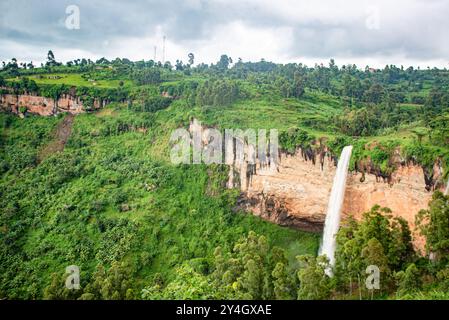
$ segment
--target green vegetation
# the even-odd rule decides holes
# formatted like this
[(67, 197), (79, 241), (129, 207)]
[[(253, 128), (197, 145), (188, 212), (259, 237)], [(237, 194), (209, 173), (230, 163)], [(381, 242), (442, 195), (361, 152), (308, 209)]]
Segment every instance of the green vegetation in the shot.
[[(335, 277), (333, 279), (333, 293), (335, 297), (348, 296), (353, 299), (357, 296), (368, 298), (429, 299), (448, 299), (447, 289), (448, 285), (448, 255), (447, 240), (449, 236), (448, 220), (449, 208), (449, 198), (438, 191), (433, 195), (429, 210), (423, 210), (417, 217), (417, 222), (420, 227), (421, 233), (426, 239), (426, 257), (432, 252), (432, 259), (421, 257), (415, 253), (411, 241), (411, 233), (406, 222), (400, 218), (392, 218), (389, 209), (376, 206), (364, 214), (362, 221), (358, 223), (353, 220), (340, 229), (337, 239), (338, 245), (336, 255)], [(380, 268), (380, 289), (369, 292), (361, 280), (366, 278), (365, 269), (372, 264)]]
[[(63, 152), (52, 155), (38, 164), (34, 160), (46, 141), (50, 141), (56, 124), (62, 118), (27, 117), (24, 121), (12, 115), (1, 114), (3, 123), (10, 123), (2, 132), (4, 153), (1, 199), (2, 214), (0, 223), (2, 242), (1, 250), (2, 274), (0, 293), (7, 298), (74, 298), (66, 291), (58, 292), (67, 265), (76, 264), (81, 268), (81, 285), (84, 289), (75, 298), (140, 298), (140, 290), (149, 285), (155, 276), (167, 283), (178, 276), (176, 269), (187, 262), (197, 266), (204, 276), (212, 272), (215, 247), (229, 248), (242, 236), (253, 230), (269, 238), (270, 243), (283, 247), (291, 260), (298, 253), (315, 254), (319, 236), (278, 227), (250, 215), (232, 213), (232, 208), (237, 194), (232, 190), (223, 190), (223, 181), (228, 173), (226, 167), (187, 166), (177, 167), (170, 164), (165, 151), (161, 153), (152, 141), (159, 138), (158, 134), (167, 124), (164, 115), (128, 111), (125, 106), (109, 107), (110, 114), (87, 114), (76, 117), (72, 134)], [(108, 293), (100, 293), (95, 289), (97, 277), (108, 277), (115, 263), (126, 263), (127, 285), (132, 291), (126, 290), (118, 296), (113, 289)], [(24, 157), (18, 162), (11, 152), (21, 144), (28, 145), (31, 161)], [(38, 145), (34, 136), (29, 137), (23, 125), (39, 127), (41, 137), (46, 137)]]
[[(56, 99), (66, 94), (81, 98), (88, 112), (95, 101), (106, 101), (110, 105), (95, 113), (89, 112), (75, 117), (71, 133), (63, 151), (39, 157), (42, 151), (58, 137), (55, 133), (66, 115), (45, 118), (26, 114), (24, 120), (7, 113), (0, 113), (0, 299), (208, 299), (213, 298), (258, 299), (395, 298), (446, 298), (449, 278), (447, 250), (448, 228), (447, 224), (448, 198), (436, 192), (429, 210), (420, 214), (420, 225), (430, 251), (436, 256), (435, 264), (413, 252), (409, 227), (403, 220), (390, 218), (387, 210), (375, 207), (358, 223), (353, 221), (339, 232), (335, 278), (326, 276), (327, 260), (316, 256), (320, 235), (280, 227), (243, 212), (234, 212), (239, 191), (224, 188), (229, 169), (223, 165), (172, 165), (169, 160), (169, 137), (174, 129), (187, 126), (192, 117), (219, 129), (231, 128), (278, 129), (282, 150), (293, 154), (300, 146), (309, 158), (327, 149), (335, 159), (345, 145), (352, 144), (354, 148), (350, 168), (387, 179), (396, 168), (395, 154), (399, 153), (404, 160), (422, 165), (429, 189), (433, 184), (433, 165), (439, 158), (446, 176), (449, 168), (449, 138), (447, 122), (449, 118), (448, 70), (387, 67), (382, 70), (360, 70), (353, 66), (337, 67), (333, 61), (327, 66), (307, 67), (301, 64), (280, 65), (265, 61), (234, 63), (224, 54), (216, 64), (193, 66), (194, 55), (190, 53), (188, 65), (177, 60), (175, 67), (150, 60), (134, 62), (124, 59), (90, 61), (81, 58), (61, 64), (51, 51), (41, 68), (11, 60), (0, 71), (1, 94), (35, 94)], [(365, 268), (370, 264), (379, 265), (382, 276), (382, 289), (373, 294), (364, 289)], [(74, 264), (81, 268), (81, 290), (75, 291), (64, 289), (65, 267)]]
[[(52, 73), (50, 74), (40, 75), (36, 75), (28, 77), (29, 79), (34, 81), (36, 84), (41, 85), (39, 84), (56, 85), (67, 84), (75, 86), (82, 86), (91, 87), (108, 88), (129, 87), (133, 84), (130, 80), (104, 80), (102, 79), (98, 80), (94, 77), (95, 78), (89, 78), (89, 73), (82, 74), (60, 73)], [(8, 81), (15, 82), (20, 80), (15, 78), (10, 78), (6, 80)], [(121, 85), (120, 81), (124, 81)]]

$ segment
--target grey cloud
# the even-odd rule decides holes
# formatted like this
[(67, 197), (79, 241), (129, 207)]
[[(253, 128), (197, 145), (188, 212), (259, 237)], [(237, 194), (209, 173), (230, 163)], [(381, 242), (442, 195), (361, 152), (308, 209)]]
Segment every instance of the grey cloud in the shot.
[(333, 25), (325, 25), (317, 23), (299, 24), (294, 26), (294, 40), (291, 45), (292, 56), (322, 57), (331, 57), (341, 55), (351, 57), (368, 57), (374, 55), (388, 56), (395, 54), (402, 54), (406, 57), (414, 59), (446, 59), (449, 55), (449, 43), (446, 38), (449, 30), (449, 20), (444, 19), (444, 12), (449, 12), (449, 2), (440, 7), (446, 9), (439, 12), (411, 12), (404, 8), (402, 15), (394, 16), (381, 11), (379, 15), (380, 20), (378, 29), (369, 29), (366, 25), (366, 16)]
[[(76, 49), (94, 52), (101, 49), (98, 43), (126, 37), (141, 38), (154, 35), (158, 27), (175, 43), (188, 46), (190, 42), (200, 40), (206, 42), (214, 36), (214, 31), (219, 26), (225, 27), (236, 20), (254, 28), (264, 28), (287, 27), (293, 29), (293, 41), (285, 45), (289, 57), (294, 58), (306, 57), (316, 58), (346, 56), (351, 57), (369, 57), (373, 55), (386, 55), (401, 53), (408, 57), (416, 59), (445, 59), (449, 54), (449, 45), (446, 39), (449, 28), (449, 23), (445, 16), (449, 10), (449, 2), (438, 0), (427, 1), (430, 9), (425, 12), (417, 12), (418, 6), (405, 7), (402, 11), (395, 7), (395, 1), (391, 1), (392, 12), (382, 5), (380, 30), (370, 30), (365, 27), (366, 15), (343, 15), (329, 21), (319, 15), (320, 10), (315, 10), (317, 16), (300, 17), (296, 20), (288, 19), (277, 12), (272, 11), (255, 2), (200, 1), (193, 3), (189, 1), (152, 1), (148, 0), (128, 1), (46, 0), (42, 1), (20, 0), (3, 0), (0, 4), (0, 40), (38, 47)], [(65, 29), (64, 24), (66, 7), (72, 4), (78, 5), (81, 12), (81, 29), (76, 31)], [(0, 58), (7, 59), (6, 55), (10, 51), (0, 46)], [(356, 1), (348, 1), (348, 8), (361, 3)], [(423, 0), (414, 0), (409, 3), (421, 4)]]

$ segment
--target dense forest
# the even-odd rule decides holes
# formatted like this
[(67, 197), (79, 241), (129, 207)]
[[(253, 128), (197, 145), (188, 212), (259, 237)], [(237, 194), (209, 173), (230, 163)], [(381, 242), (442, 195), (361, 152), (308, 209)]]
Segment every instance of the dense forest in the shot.
[[(280, 64), (266, 61), (246, 62), (222, 55), (215, 64), (195, 64), (195, 54), (189, 54), (184, 62), (131, 61), (127, 59), (78, 59), (61, 64), (50, 50), (46, 62), (39, 66), (15, 60), (3, 63), (0, 73), (0, 94), (32, 94), (56, 99), (64, 94), (80, 97), (87, 112), (74, 117), (70, 135), (61, 152), (51, 152), (48, 146), (57, 142), (57, 130), (68, 116), (62, 113), (49, 117), (35, 116), (24, 107), (18, 111), (22, 117), (6, 112), (0, 114), (0, 299), (449, 299), (449, 197), (436, 190), (445, 182), (433, 180), (434, 161), (440, 161), (446, 181), (449, 177), (449, 71), (445, 69), (427, 69), (390, 65), (380, 69), (351, 65), (339, 66), (331, 59), (328, 65)], [(240, 190), (225, 188), (229, 168), (224, 165), (174, 165), (170, 163), (169, 137), (174, 129), (187, 126), (193, 117), (215, 128), (274, 128), (280, 130), (279, 140), (283, 151), (293, 153), (299, 148), (314, 150), (324, 144), (336, 159), (345, 145), (355, 146), (349, 170), (364, 171), (360, 164), (370, 162), (370, 173), (387, 180), (396, 168), (392, 156), (398, 149), (405, 160), (422, 166), (429, 192), (435, 190), (429, 207), (416, 217), (418, 230), (426, 241), (425, 254), (415, 253), (410, 227), (405, 220), (393, 216), (390, 209), (376, 206), (364, 214), (361, 221), (350, 220), (340, 228), (333, 276), (328, 276), (328, 259), (317, 255), (321, 235), (278, 226), (235, 208)], [(377, 291), (365, 288), (366, 268), (370, 265), (380, 266), (382, 286)], [(80, 266), (80, 290), (69, 290), (64, 286), (68, 265)], [(94, 100), (104, 101), (107, 107), (93, 111)]]

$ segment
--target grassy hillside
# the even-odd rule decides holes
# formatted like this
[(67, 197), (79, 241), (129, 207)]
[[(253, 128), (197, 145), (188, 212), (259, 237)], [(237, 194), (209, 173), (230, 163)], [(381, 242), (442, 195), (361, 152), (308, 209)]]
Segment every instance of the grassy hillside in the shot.
[[(116, 88), (120, 86), (120, 82), (122, 81), (121, 86), (128, 87), (132, 86), (132, 82), (128, 80), (102, 80), (104, 79), (99, 80), (94, 77), (90, 78), (89, 74), (69, 73), (50, 73), (52, 74), (38, 75), (34, 75), (29, 78), (33, 80), (38, 84), (49, 84), (58, 85), (63, 84), (73, 86), (99, 87), (102, 88)], [(18, 81), (21, 79), (19, 78), (10, 78), (6, 80), (13, 82)]]
[[(51, 281), (51, 273), (63, 274), (66, 266), (72, 264), (81, 266), (83, 283), (88, 283), (98, 263), (108, 268), (113, 261), (128, 261), (132, 267), (138, 298), (139, 287), (151, 283), (150, 279), (158, 272), (167, 282), (175, 275), (175, 267), (184, 262), (192, 261), (210, 268), (212, 254), (216, 246), (231, 248), (234, 242), (251, 230), (266, 236), (272, 244), (284, 248), (291, 262), (297, 254), (316, 254), (319, 235), (290, 230), (268, 223), (250, 215), (232, 213), (232, 206), (238, 193), (232, 190), (224, 190), (223, 183), (227, 171), (225, 167), (188, 166), (176, 167), (170, 164), (167, 158), (168, 151), (157, 146), (167, 138), (159, 134), (175, 127), (176, 120), (171, 123), (164, 122), (172, 110), (163, 110), (155, 118), (128, 111), (125, 106), (115, 105), (97, 114), (85, 114), (75, 118), (72, 134), (63, 152), (51, 155), (40, 163), (22, 171), (12, 169), (2, 176), (2, 206), (9, 215), (1, 217), (10, 229), (4, 241), (15, 243), (12, 248), (3, 248), (2, 265), (7, 268), (2, 276), (1, 294), (10, 298), (42, 298), (43, 290)], [(28, 117), (23, 120), (11, 115), (2, 114), (2, 137), (7, 157), (3, 162), (20, 168), (29, 165), (28, 158), (17, 159), (9, 150), (26, 148), (31, 157), (36, 157), (45, 144), (50, 142), (57, 123), (63, 121), (62, 117), (54, 118)], [(118, 123), (136, 123), (146, 128), (147, 133), (116, 130)], [(37, 128), (46, 141), (30, 135), (27, 128)]]

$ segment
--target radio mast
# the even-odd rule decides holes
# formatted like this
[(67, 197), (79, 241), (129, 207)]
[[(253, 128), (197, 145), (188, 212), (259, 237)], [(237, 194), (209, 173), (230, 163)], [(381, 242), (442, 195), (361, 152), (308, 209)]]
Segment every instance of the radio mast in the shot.
[(166, 37), (164, 34), (163, 39), (163, 47), (162, 60), (162, 64), (165, 64), (165, 45)]

